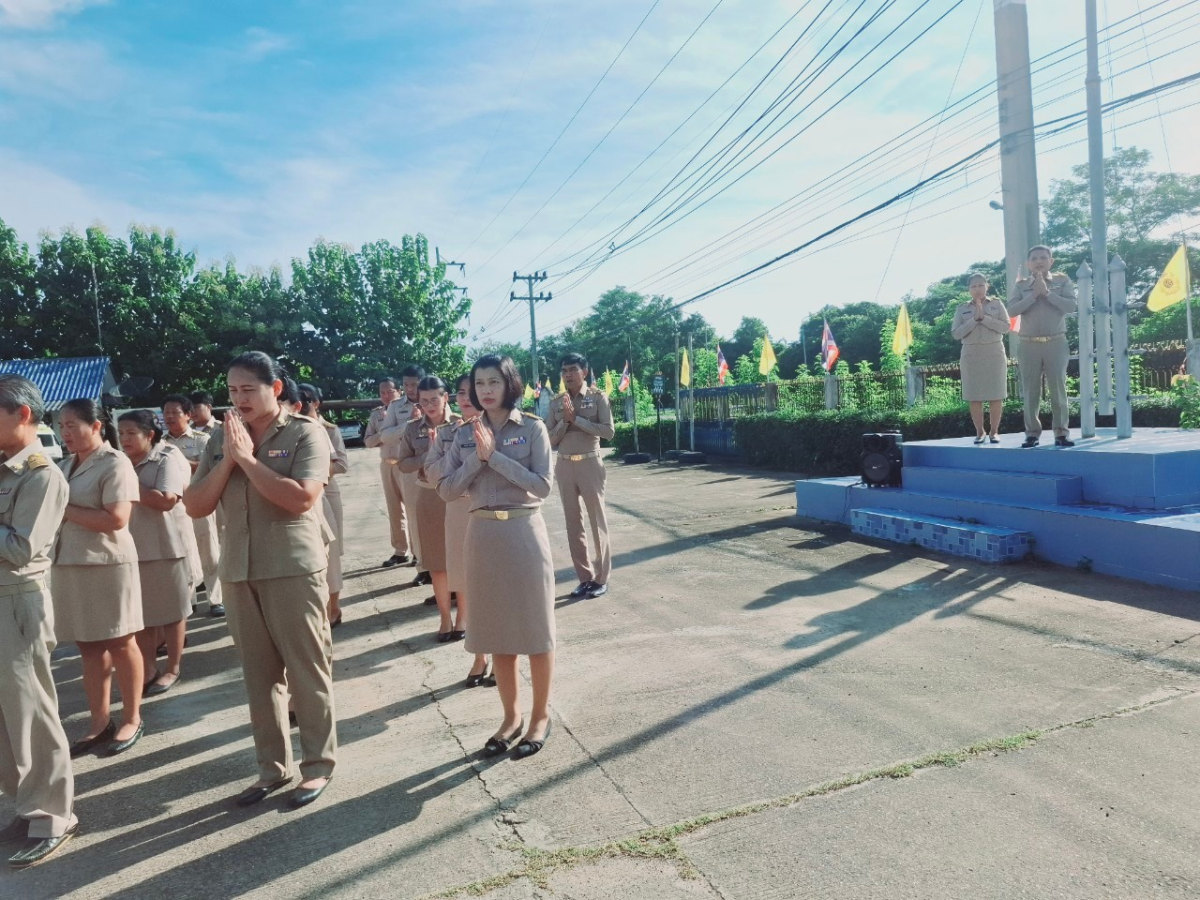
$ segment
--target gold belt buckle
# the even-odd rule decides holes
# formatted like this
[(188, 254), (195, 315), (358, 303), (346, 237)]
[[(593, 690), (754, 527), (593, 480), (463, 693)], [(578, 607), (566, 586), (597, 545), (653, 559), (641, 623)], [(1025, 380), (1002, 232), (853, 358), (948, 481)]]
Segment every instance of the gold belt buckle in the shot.
[(582, 455), (572, 455), (568, 457), (570, 461), (582, 461), (585, 457)]
[(507, 510), (499, 510), (495, 512), (495, 519), (503, 521), (508, 520), (509, 514)]

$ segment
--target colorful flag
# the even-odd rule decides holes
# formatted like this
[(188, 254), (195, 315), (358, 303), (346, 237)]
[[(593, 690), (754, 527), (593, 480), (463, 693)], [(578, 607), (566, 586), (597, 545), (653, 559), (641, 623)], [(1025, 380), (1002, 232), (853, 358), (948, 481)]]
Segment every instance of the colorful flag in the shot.
[(904, 357), (914, 342), (911, 322), (906, 304), (902, 302), (896, 326), (892, 344), (892, 353), (898, 357)]
[(823, 320), (824, 325), (823, 329), (821, 345), (822, 359), (822, 365), (826, 372), (830, 372), (836, 364), (839, 357), (839, 350), (827, 321)]
[(682, 358), (679, 371), (679, 384), (685, 387), (690, 387), (691, 383), (691, 368), (687, 351), (685, 348), (682, 352)]
[(729, 367), (719, 343), (717, 346), (717, 360), (719, 385), (723, 386), (728, 375), (729, 371)]
[(1190, 270), (1185, 246), (1181, 245), (1163, 271), (1156, 285), (1151, 292), (1146, 307), (1153, 312), (1157, 312), (1186, 299), (1190, 292)]
[(618, 388), (619, 392), (624, 392), (628, 391), (631, 383), (631, 375), (629, 362), (627, 360), (622, 374)]
[(614, 390), (613, 379), (611, 370), (605, 370), (604, 385), (603, 391), (606, 396), (611, 395)]
[(759, 373), (765, 376), (769, 375), (771, 371), (777, 364), (777, 360), (770, 341), (769, 336), (764, 335), (763, 342), (762, 352), (759, 365)]
[(524, 398), (526, 401), (535, 400), (538, 395), (530, 385), (526, 384), (524, 392)]

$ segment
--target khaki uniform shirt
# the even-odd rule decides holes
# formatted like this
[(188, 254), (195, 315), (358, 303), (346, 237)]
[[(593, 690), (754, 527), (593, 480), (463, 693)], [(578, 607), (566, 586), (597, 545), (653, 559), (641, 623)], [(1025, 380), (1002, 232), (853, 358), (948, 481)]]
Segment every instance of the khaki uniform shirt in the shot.
[(998, 299), (990, 298), (983, 305), (983, 318), (980, 322), (975, 319), (974, 302), (963, 303), (957, 310), (951, 328), (953, 337), (965, 344), (977, 344), (1001, 342), (1011, 328), (1010, 317), (1003, 304)]
[(602, 391), (585, 384), (579, 394), (571, 399), (576, 413), (574, 422), (568, 423), (563, 417), (563, 404), (565, 395), (558, 395), (551, 401), (546, 425), (551, 446), (564, 455), (582, 454), (599, 450), (601, 440), (613, 438), (615, 431), (612, 410), (608, 399)]
[(339, 428), (327, 420), (320, 418), (319, 423), (323, 426), (331, 448), (329, 480), (325, 492), (332, 494), (340, 494), (340, 488), (337, 483), (336, 476), (348, 472), (349, 466), (348, 452)]
[[(151, 509), (139, 502), (134, 504), (128, 527), (136, 546), (139, 561), (165, 560), (189, 557), (189, 544), (184, 538), (182, 528), (192, 529), (181, 501), (172, 510), (165, 512)], [(141, 461), (133, 465), (141, 487), (181, 498), (188, 481), (176, 460), (172, 451), (160, 444), (151, 449)]]
[(196, 433), (206, 435), (210, 437), (214, 435), (221, 427), (221, 423), (214, 417), (208, 421), (205, 425), (201, 426), (194, 423), (190, 426), (190, 430)]
[(465, 425), (455, 429), (455, 438), (441, 464), (446, 473), (438, 485), (439, 493), (448, 503), (469, 492), (471, 509), (497, 509), (538, 508), (551, 490), (550, 444), (545, 424), (536, 417), (513, 409), (500, 429), (493, 428), (486, 415), (481, 420), (494, 433), (495, 449), (490, 460), (485, 463), (478, 458), (473, 428)]
[[(127, 501), (137, 504), (140, 498), (138, 478), (127, 456), (104, 443), (81, 465), (77, 465), (74, 454), (62, 460), (59, 465), (69, 484), (69, 504), (100, 511), (112, 503)], [(138, 558), (133, 538), (127, 526), (116, 531), (95, 532), (64, 519), (55, 552), (54, 563), (60, 565), (106, 565), (137, 562)]]
[(399, 446), (404, 430), (412, 419), (412, 414), (417, 405), (408, 400), (405, 395), (390, 404), (377, 432), (381, 443), (381, 458), (394, 463), (398, 462)]
[(1077, 307), (1074, 285), (1066, 275), (1061, 273), (1051, 273), (1047, 278), (1048, 296), (1043, 299), (1035, 297), (1032, 278), (1018, 279), (1011, 293), (1007, 311), (1013, 316), (1021, 315), (1019, 332), (1022, 337), (1050, 337), (1065, 333), (1065, 315), (1076, 311)]
[(379, 430), (381, 427), (387, 411), (382, 406), (372, 410), (369, 416), (367, 425), (364, 434), (364, 445), (369, 448), (376, 448), (382, 446), (382, 441), (379, 435)]
[(31, 585), (44, 578), (51, 562), (51, 553), (68, 500), (68, 485), (62, 474), (40, 451), (40, 443), (36, 440), (11, 458), (0, 459), (0, 587)]
[[(255, 488), (240, 467), (235, 466), (219, 502), (224, 521), (219, 572), (222, 581), (235, 582), (304, 575), (325, 569), (327, 565), (326, 535), (319, 503), (297, 516), (272, 503)], [(330, 444), (321, 427), (310, 419), (293, 415), (282, 409), (275, 421), (269, 425), (255, 452), (255, 458), (280, 476), (299, 481), (329, 482)], [(223, 429), (211, 438), (192, 483), (204, 478), (223, 458)]]
[(189, 464), (197, 464), (203, 454), (205, 448), (210, 439), (210, 435), (204, 432), (197, 431), (189, 427), (182, 435), (176, 437), (167, 432), (163, 434), (164, 441), (180, 450)]
[[(398, 464), (403, 472), (416, 472), (420, 483), (427, 486), (436, 486), (436, 480), (430, 478), (426, 470), (427, 458), (431, 450), (430, 429), (424, 418), (411, 421), (405, 429), (399, 447)], [(438, 435), (444, 430), (453, 431), (455, 426), (462, 418), (456, 414), (448, 411), (446, 423), (437, 428)], [(442, 455), (439, 449), (438, 456)]]

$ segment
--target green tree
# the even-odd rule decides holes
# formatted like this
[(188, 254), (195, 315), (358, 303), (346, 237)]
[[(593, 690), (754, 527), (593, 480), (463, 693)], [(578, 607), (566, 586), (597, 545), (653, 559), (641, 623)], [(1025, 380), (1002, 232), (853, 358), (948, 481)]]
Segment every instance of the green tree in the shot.
[(15, 230), (8, 227), (0, 219), (0, 358), (9, 359), (43, 355), (37, 352), (37, 324), (40, 302), (36, 280), (36, 263), (27, 245), (18, 240)]

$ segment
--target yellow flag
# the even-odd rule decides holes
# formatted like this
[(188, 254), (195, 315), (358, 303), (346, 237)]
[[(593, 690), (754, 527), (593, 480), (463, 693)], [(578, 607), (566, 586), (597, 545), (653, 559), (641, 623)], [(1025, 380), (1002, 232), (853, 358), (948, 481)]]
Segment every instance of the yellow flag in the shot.
[(769, 375), (772, 369), (776, 366), (777, 362), (769, 337), (764, 335), (763, 346), (759, 366), (759, 373), (765, 376)]
[(531, 386), (526, 383), (524, 391), (524, 398), (527, 402), (535, 399), (535, 393)]
[(682, 358), (679, 371), (679, 381), (682, 386), (690, 387), (691, 383), (691, 368), (686, 348), (682, 352)]
[(564, 380), (560, 374), (560, 379), (558, 387), (558, 393), (561, 394), (566, 393), (566, 388)]
[(895, 356), (904, 357), (913, 343), (913, 333), (910, 319), (906, 304), (902, 303), (896, 325), (892, 346), (892, 352)]
[(613, 375), (611, 370), (605, 370), (604, 385), (603, 391), (606, 396), (614, 392)]
[(1190, 274), (1186, 248), (1181, 245), (1164, 270), (1148, 299), (1147, 308), (1153, 312), (1157, 312), (1186, 299), (1190, 292)]

